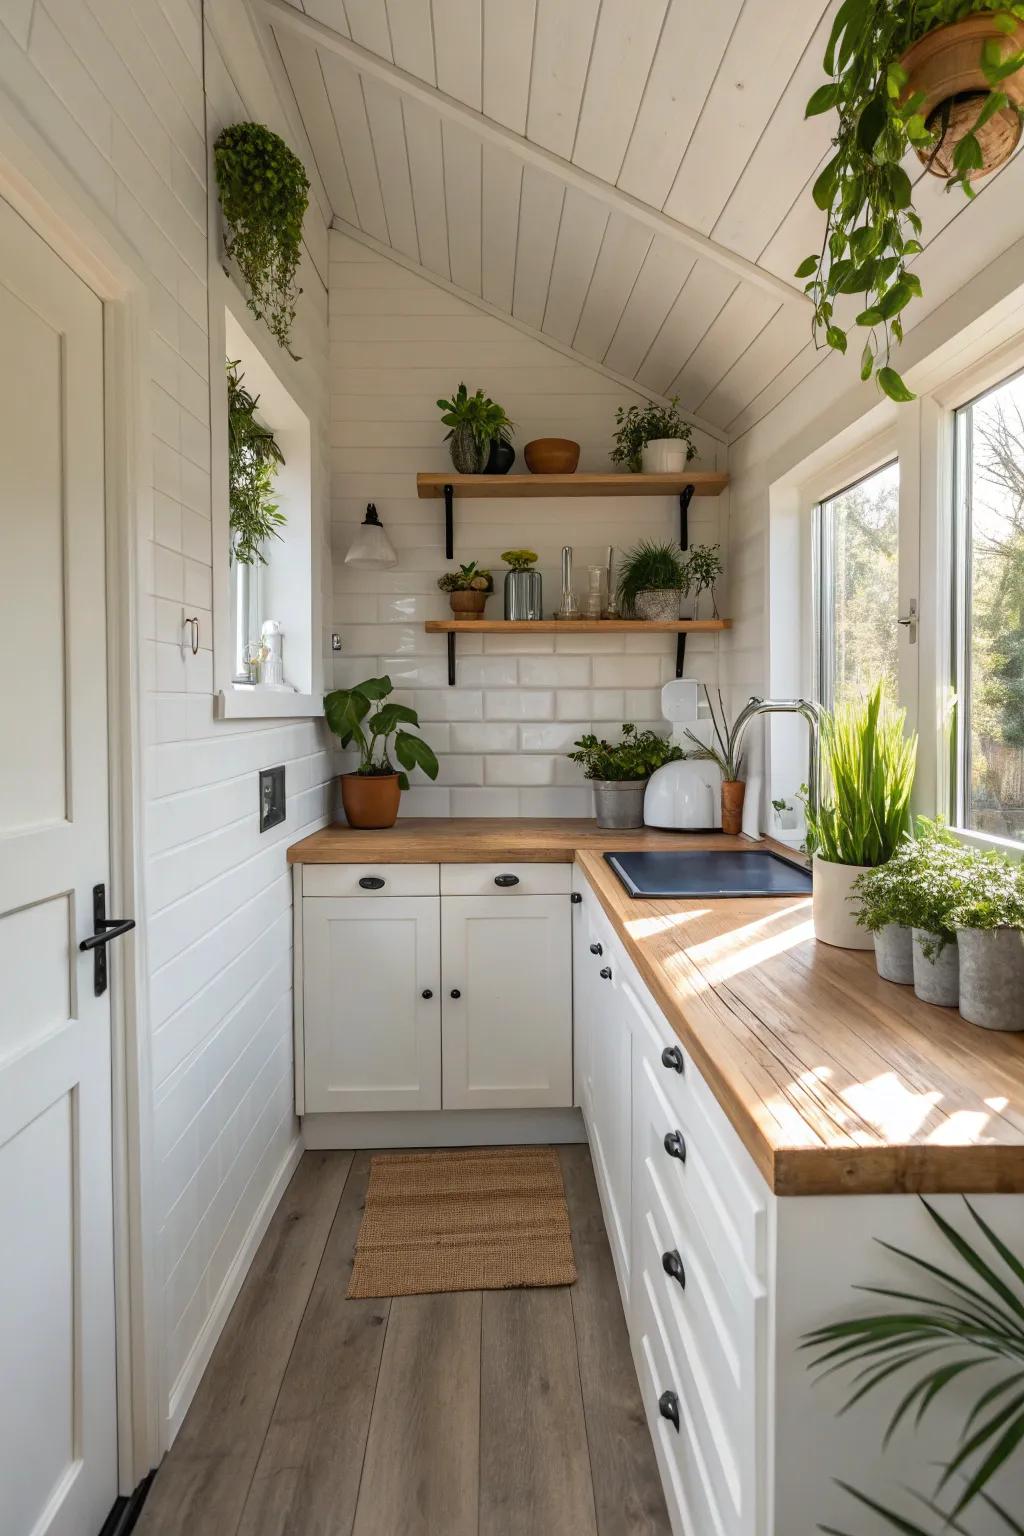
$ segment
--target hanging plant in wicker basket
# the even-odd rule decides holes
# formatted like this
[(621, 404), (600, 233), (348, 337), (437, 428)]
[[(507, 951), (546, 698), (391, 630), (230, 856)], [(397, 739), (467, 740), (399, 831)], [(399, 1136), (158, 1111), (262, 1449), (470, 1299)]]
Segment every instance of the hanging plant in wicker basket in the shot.
[(214, 144), (215, 169), (224, 224), (224, 254), (235, 263), (248, 290), (247, 304), (255, 317), (264, 321), (277, 341), (291, 356), (290, 339), (300, 289), (295, 282), (301, 253), (302, 224), (308, 201), (309, 184), (303, 165), (281, 138), (260, 123), (238, 123), (223, 130)]

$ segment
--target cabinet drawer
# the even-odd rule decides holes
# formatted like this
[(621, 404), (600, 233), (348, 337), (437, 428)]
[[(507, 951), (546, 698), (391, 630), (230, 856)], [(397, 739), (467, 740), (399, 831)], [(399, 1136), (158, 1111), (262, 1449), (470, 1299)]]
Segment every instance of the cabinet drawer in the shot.
[(510, 897), (526, 894), (552, 895), (570, 892), (572, 868), (570, 864), (511, 863), (503, 864), (442, 864), (440, 868), (440, 887), (442, 895), (481, 895)]
[(379, 865), (327, 864), (303, 866), (302, 897), (345, 897), (426, 896), (439, 894), (439, 866), (435, 864), (383, 864)]

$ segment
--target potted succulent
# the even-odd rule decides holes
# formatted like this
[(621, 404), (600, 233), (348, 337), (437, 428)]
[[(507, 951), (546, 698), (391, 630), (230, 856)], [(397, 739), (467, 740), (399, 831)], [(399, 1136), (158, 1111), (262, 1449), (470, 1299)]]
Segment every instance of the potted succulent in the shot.
[(643, 541), (625, 554), (619, 571), (617, 593), (619, 606), (624, 615), (631, 615), (645, 621), (670, 621), (679, 619), (680, 598), (689, 591), (689, 577), (686, 557), (676, 544)]
[(684, 734), (694, 745), (694, 749), (684, 754), (688, 760), (715, 762), (721, 773), (721, 815), (722, 831), (729, 835), (739, 835), (742, 830), (742, 818), (745, 795), (745, 782), (741, 778), (742, 758), (739, 748), (741, 736), (734, 725), (729, 725), (721, 690), (718, 690), (718, 711), (717, 715), (706, 683), (704, 689), (715, 740), (709, 744), (704, 742), (688, 727)]
[(493, 578), (490, 571), (478, 567), (475, 561), (460, 565), (458, 570), (445, 572), (438, 578), (437, 587), (448, 594), (452, 613), (458, 618), (469, 620), (482, 619), (487, 598), (493, 591)]
[(511, 621), (539, 620), (543, 617), (542, 598), (542, 576), (534, 568), (539, 557), (535, 551), (524, 549), (507, 550), (499, 557), (508, 568), (504, 578), (504, 618)]
[[(409, 788), (408, 771), (418, 766), (432, 780), (437, 778), (439, 767), (436, 755), (421, 737), (402, 727), (420, 728), (417, 713), (405, 705), (385, 702), (394, 689), (388, 676), (366, 679), (352, 688), (335, 690), (324, 697), (325, 718), (330, 729), (339, 738), (343, 748), (354, 746), (360, 754), (357, 769), (340, 776), (343, 809), (350, 826), (362, 829), (378, 829), (393, 826), (398, 816), (401, 790)], [(389, 745), (393, 736), (399, 771), (392, 764)]]
[[(509, 440), (514, 427), (503, 408), (478, 389), (471, 395), (462, 381), (451, 400), (439, 399), (436, 403), (442, 414), (442, 423), (449, 428), (444, 441), (449, 441), (452, 463), (459, 474), (480, 474), (486, 471), (494, 443), (502, 443), (506, 451), (501, 455), (504, 466), (492, 472), (506, 473), (514, 459)], [(512, 452), (510, 460), (506, 452)]]
[(693, 595), (693, 618), (698, 620), (701, 592), (710, 591), (713, 618), (719, 618), (716, 594), (716, 583), (721, 577), (724, 569), (720, 554), (720, 544), (710, 545), (694, 545), (688, 550), (686, 563), (689, 589)]
[(890, 362), (892, 348), (903, 340), (903, 310), (923, 290), (909, 263), (922, 251), (922, 222), (912, 206), (912, 183), (903, 161), (913, 149), (929, 171), (973, 196), (972, 182), (1004, 163), (1019, 142), (1024, 97), (1024, 21), (1019, 5), (982, 0), (933, 0), (920, 4), (894, 4), (892, 0), (861, 0), (838, 8), (823, 62), (828, 80), (811, 95), (807, 116), (836, 111), (834, 151), (813, 185), (813, 201), (827, 216), (822, 245), (796, 269), (813, 301), (815, 338), (843, 353), (849, 345), (848, 327), (837, 322), (835, 310), (848, 294), (860, 298), (855, 324), (865, 339), (861, 356), (861, 378), (876, 374), (878, 385), (894, 401), (908, 401), (914, 397)]
[(643, 803), (648, 780), (656, 769), (683, 756), (682, 750), (651, 730), (639, 731), (634, 723), (622, 725), (622, 739), (614, 745), (589, 732), (574, 743), (577, 750), (568, 754), (570, 760), (583, 767), (586, 779), (594, 785), (595, 813), (598, 826), (615, 829), (637, 828), (643, 826)]
[(956, 933), (960, 975), (960, 1012), (965, 1019), (986, 1028), (1018, 1032), (1024, 1030), (1024, 864), (1014, 864), (997, 852), (977, 856), (970, 871), (968, 890), (951, 911), (950, 920)]
[(610, 455), (612, 462), (625, 465), (630, 472), (660, 473), (679, 473), (697, 454), (691, 440), (692, 427), (678, 413), (678, 396), (674, 396), (665, 407), (650, 400), (643, 406), (619, 407), (616, 412), (615, 445)]
[(815, 809), (805, 800), (808, 852), (812, 854), (813, 882), (812, 911), (816, 938), (837, 947), (868, 950), (874, 946), (871, 934), (858, 925), (850, 901), (853, 884), (865, 870), (885, 863), (894, 855), (910, 825), (909, 806), (915, 771), (917, 740), (904, 735), (905, 711), (889, 707), (881, 682), (863, 703), (849, 704), (821, 716), (821, 751), (825, 788)]

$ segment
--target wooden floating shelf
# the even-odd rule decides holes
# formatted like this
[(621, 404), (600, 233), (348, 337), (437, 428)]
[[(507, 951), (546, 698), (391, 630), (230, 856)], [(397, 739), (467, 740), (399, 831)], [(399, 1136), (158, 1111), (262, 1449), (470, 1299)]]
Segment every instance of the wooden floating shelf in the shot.
[(445, 499), (446, 487), (451, 487), (453, 494), (483, 499), (580, 497), (585, 496), (629, 496), (682, 495), (691, 485), (696, 496), (718, 496), (729, 484), (728, 473), (694, 471), (690, 473), (669, 474), (595, 473), (554, 474), (467, 475), (427, 472), (417, 473), (417, 494), (420, 499)]
[(683, 676), (686, 636), (690, 633), (719, 633), (731, 628), (731, 619), (719, 619), (661, 621), (625, 620), (543, 620), (521, 621), (495, 620), (428, 620), (423, 623), (427, 633), (443, 633), (447, 635), (448, 679), (449, 687), (456, 683), (456, 638), (458, 634), (479, 633), (530, 634), (546, 633), (591, 634), (627, 632), (669, 633), (677, 635), (676, 662), (676, 677)]

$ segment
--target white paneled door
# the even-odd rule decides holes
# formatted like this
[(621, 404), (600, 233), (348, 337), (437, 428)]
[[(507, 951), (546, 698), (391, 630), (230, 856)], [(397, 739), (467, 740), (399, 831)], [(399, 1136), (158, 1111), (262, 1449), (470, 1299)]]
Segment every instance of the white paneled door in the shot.
[(101, 302), (8, 206), (0, 202), (0, 616), (3, 632), (4, 717), (0, 750), (0, 1448), (0, 1528), (5, 1536), (95, 1536), (117, 1496), (109, 993), (94, 996), (92, 954), (79, 953), (79, 941), (93, 933), (93, 886), (109, 882), (104, 515), (103, 327)]

